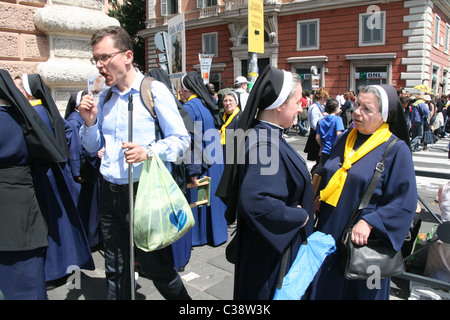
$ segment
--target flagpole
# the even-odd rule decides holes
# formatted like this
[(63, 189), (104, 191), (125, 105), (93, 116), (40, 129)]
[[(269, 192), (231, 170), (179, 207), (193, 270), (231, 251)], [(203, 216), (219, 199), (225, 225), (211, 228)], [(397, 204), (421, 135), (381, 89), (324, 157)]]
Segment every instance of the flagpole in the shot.
[[(128, 180), (129, 188), (129, 231), (130, 237), (129, 249), (130, 255), (130, 268), (131, 296), (131, 300), (135, 300), (135, 291), (134, 260), (134, 245), (133, 222), (133, 200), (134, 196), (133, 183), (133, 164), (129, 162), (129, 175)], [(129, 93), (128, 102), (128, 139), (130, 143), (133, 141), (133, 97), (131, 92)]]

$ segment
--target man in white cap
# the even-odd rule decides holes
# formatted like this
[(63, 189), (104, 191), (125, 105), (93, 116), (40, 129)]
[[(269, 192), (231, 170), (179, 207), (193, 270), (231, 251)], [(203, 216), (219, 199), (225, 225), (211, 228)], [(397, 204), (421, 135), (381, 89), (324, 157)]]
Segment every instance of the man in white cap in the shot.
[(238, 76), (235, 80), (234, 86), (235, 90), (234, 91), (238, 93), (239, 97), (239, 104), (241, 111), (243, 111), (247, 102), (248, 96), (249, 96), (248, 89), (248, 83), (249, 83), (246, 78), (242, 76)]

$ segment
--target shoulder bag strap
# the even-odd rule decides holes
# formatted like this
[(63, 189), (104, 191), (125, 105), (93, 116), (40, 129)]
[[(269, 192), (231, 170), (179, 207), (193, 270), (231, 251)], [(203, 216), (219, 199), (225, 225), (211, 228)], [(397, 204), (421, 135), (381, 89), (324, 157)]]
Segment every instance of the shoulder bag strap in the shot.
[(373, 176), (365, 192), (358, 205), (354, 210), (351, 217), (348, 222), (344, 230), (346, 230), (351, 227), (357, 218), (359, 214), (360, 210), (366, 208), (376, 188), (379, 181), (384, 170), (384, 163), (389, 152), (392, 147), (396, 142), (399, 138), (395, 138), (388, 145), (381, 161), (377, 163)]
[[(281, 289), (283, 281), (285, 275), (285, 271), (287, 263), (287, 260), (290, 252), (291, 246), (291, 244), (290, 244), (283, 255), (282, 261), (281, 263), (280, 270), (277, 283), (277, 289)], [(307, 238), (306, 233), (304, 228), (303, 226), (300, 230), (300, 231), (302, 238), (302, 244), (300, 245), (307, 245)]]
[(157, 141), (162, 138), (164, 136), (160, 126), (158, 118), (155, 109), (153, 96), (151, 90), (151, 83), (155, 79), (149, 76), (145, 76), (141, 83), (140, 88), (140, 92), (141, 98), (145, 106), (148, 110), (150, 114), (155, 121), (155, 140)]

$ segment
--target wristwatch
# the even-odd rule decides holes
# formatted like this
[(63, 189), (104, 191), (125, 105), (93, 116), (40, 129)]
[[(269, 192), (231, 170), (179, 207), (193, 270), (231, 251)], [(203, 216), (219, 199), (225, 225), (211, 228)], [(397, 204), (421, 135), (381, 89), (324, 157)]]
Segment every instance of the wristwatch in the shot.
[(146, 152), (147, 156), (147, 160), (152, 158), (153, 154), (153, 151), (151, 145), (149, 145), (145, 147)]

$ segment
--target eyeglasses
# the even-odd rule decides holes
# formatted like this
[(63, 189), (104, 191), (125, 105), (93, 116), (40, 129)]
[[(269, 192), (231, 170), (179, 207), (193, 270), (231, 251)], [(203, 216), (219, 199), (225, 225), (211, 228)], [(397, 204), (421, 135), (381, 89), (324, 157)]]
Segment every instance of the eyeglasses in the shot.
[(233, 98), (225, 98), (223, 101), (224, 104), (232, 103), (236, 103), (236, 100)]
[(103, 54), (96, 58), (94, 57), (90, 59), (91, 63), (94, 65), (96, 65), (99, 60), (102, 65), (105, 64), (105, 63), (116, 55), (120, 53), (126, 52), (128, 50), (122, 50), (120, 51), (115, 52), (108, 54)]
[(365, 115), (369, 115), (374, 114), (380, 111), (374, 110), (373, 110), (366, 106), (362, 106), (357, 103), (355, 103), (354, 107), (354, 111), (357, 111), (355, 110), (360, 109), (361, 113)]

